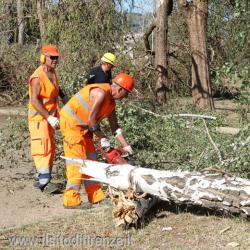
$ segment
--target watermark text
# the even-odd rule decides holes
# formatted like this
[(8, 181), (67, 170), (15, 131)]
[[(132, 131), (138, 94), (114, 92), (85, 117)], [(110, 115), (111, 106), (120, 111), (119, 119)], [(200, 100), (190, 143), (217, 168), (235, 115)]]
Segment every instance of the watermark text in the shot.
[(53, 247), (62, 246), (79, 246), (100, 247), (123, 247), (128, 246), (132, 244), (130, 235), (125, 237), (110, 237), (96, 236), (80, 234), (70, 235), (64, 236), (66, 235), (55, 235), (45, 234), (41, 236), (12, 236), (7, 238), (11, 246), (48, 246), (55, 246)]

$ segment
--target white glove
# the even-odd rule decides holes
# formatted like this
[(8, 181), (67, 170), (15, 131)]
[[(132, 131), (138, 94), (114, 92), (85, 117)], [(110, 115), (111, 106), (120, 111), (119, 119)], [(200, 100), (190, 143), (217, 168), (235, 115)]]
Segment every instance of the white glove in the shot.
[(129, 145), (123, 148), (123, 150), (127, 152), (129, 155), (133, 155), (134, 152), (133, 151), (131, 146)]
[(109, 149), (110, 148), (110, 144), (107, 138), (101, 138), (100, 143), (101, 141), (101, 147), (105, 149)]
[(55, 128), (59, 127), (59, 119), (56, 117), (50, 115), (47, 119), (48, 123), (55, 129)]

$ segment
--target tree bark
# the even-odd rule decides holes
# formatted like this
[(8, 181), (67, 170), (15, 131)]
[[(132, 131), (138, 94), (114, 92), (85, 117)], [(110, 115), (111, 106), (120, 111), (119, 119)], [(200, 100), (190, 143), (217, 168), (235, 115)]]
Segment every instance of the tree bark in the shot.
[(207, 27), (208, 5), (208, 0), (195, 0), (191, 3), (185, 0), (178, 0), (179, 8), (186, 18), (189, 33), (190, 41), (191, 52), (192, 68), (192, 92), (193, 102), (197, 107), (201, 108), (205, 108), (209, 109), (214, 110), (214, 103), (212, 98), (211, 83), (209, 68), (209, 64), (207, 48)]
[(156, 86), (155, 87), (156, 99), (158, 103), (162, 104), (166, 103), (169, 98), (168, 94), (169, 90), (168, 82), (167, 77), (167, 42), (168, 22), (167, 12), (168, 0), (162, 0), (164, 1), (160, 1), (160, 5), (158, 8), (156, 16), (156, 21), (155, 44), (155, 65), (157, 76)]
[(0, 35), (0, 40), (7, 43), (8, 44), (10, 44), (17, 41), (15, 41), (16, 33), (16, 27), (13, 27), (12, 23), (12, 19), (16, 19), (15, 3), (14, 3), (11, 1), (7, 1), (6, 3), (2, 4), (1, 9), (2, 7), (2, 15), (0, 18), (1, 23), (0, 24), (0, 30), (1, 28)]
[(149, 38), (150, 34), (152, 33), (156, 26), (155, 21), (153, 21), (149, 27), (147, 29), (143, 36), (145, 48), (146, 48), (146, 52), (147, 54), (151, 54), (153, 55), (155, 54), (154, 50), (153, 52), (150, 45)]
[(39, 22), (39, 26), (40, 32), (41, 42), (43, 43), (45, 42), (47, 38), (46, 33), (46, 24), (45, 19), (46, 21), (45, 14), (45, 4), (46, 0), (37, 0), (37, 14)]
[(17, 0), (17, 12), (18, 34), (18, 44), (23, 45), (24, 43), (24, 33), (25, 27), (24, 10), (24, 1), (22, 0)]
[[(173, 0), (159, 0), (159, 6), (156, 12), (156, 17), (144, 35), (144, 41), (146, 52), (151, 54), (155, 56), (154, 61), (157, 78), (155, 88), (156, 101), (160, 104), (166, 103), (169, 98), (169, 89), (167, 75), (167, 43), (168, 21), (168, 16), (171, 12), (173, 7)], [(156, 30), (155, 35), (155, 51), (151, 51), (150, 45), (148, 39), (153, 30)]]
[(250, 181), (242, 178), (228, 176), (223, 173), (205, 171), (203, 172), (173, 171), (168, 171), (137, 167), (127, 164), (119, 165), (115, 165), (92, 161), (72, 158), (67, 158), (82, 166), (80, 171), (87, 175), (92, 176), (93, 180), (99, 181), (120, 190), (127, 190), (130, 188), (139, 193), (147, 193), (158, 197), (162, 200), (170, 201), (179, 204), (194, 205), (210, 209), (237, 214), (244, 214), (250, 217)]

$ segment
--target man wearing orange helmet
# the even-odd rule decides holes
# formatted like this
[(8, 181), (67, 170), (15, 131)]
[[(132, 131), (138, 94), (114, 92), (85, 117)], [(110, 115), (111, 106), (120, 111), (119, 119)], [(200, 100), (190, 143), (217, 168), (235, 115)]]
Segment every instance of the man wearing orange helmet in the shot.
[(57, 185), (50, 183), (54, 157), (55, 153), (54, 131), (59, 125), (59, 120), (58, 97), (60, 96), (64, 104), (67, 102), (67, 98), (63, 93), (59, 86), (55, 69), (60, 55), (56, 47), (51, 45), (42, 46), (40, 57), (41, 64), (29, 78), (29, 97), (28, 112), (29, 128), (31, 139), (31, 153), (35, 163), (37, 173), (34, 187), (48, 193), (52, 193), (58, 190)]
[(89, 72), (85, 77), (85, 82), (86, 84), (101, 83), (112, 83), (112, 68), (115, 67), (116, 56), (113, 54), (109, 52), (108, 52), (104, 54), (101, 59), (101, 63), (99, 66), (92, 68)]
[[(127, 142), (122, 132), (121, 128), (119, 128), (115, 111), (116, 104), (114, 100), (119, 100), (127, 96), (133, 89), (134, 85), (133, 78), (129, 75), (124, 73), (120, 73), (113, 79), (113, 83), (111, 85), (107, 83), (90, 84), (81, 89), (77, 94), (72, 97), (60, 112), (60, 128), (63, 136), (64, 152), (66, 157), (71, 158), (77, 158), (97, 160), (97, 156), (93, 141), (93, 134), (100, 140), (102, 148), (106, 148), (111, 147), (106, 136), (100, 128), (99, 123), (105, 118), (107, 118), (112, 132), (116, 138), (121, 144), (124, 150), (131, 154), (133, 153), (131, 146)], [(88, 179), (91, 177), (80, 173), (80, 166), (68, 159), (66, 161), (66, 170), (67, 182), (66, 189), (64, 192), (64, 207), (74, 209), (87, 209), (92, 207), (92, 204), (102, 201), (105, 197), (100, 185), (94, 181)], [(83, 179), (89, 202), (85, 203), (82, 203), (79, 191), (82, 182)]]

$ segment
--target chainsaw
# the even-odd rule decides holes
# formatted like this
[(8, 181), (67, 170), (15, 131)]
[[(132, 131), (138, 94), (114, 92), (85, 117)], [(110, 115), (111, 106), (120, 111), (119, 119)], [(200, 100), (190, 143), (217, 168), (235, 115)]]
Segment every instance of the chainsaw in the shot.
[[(98, 148), (99, 149), (102, 155), (107, 162), (107, 163), (112, 164), (127, 164), (134, 165), (134, 161), (128, 153), (121, 148), (120, 147), (116, 147), (102, 148), (100, 144)], [(138, 216), (143, 222), (143, 218), (146, 213), (156, 204), (158, 200), (156, 196), (146, 194), (146, 196), (144, 197), (138, 198), (140, 197), (134, 198), (134, 200), (133, 201), (135, 205), (135, 211)]]
[(102, 155), (107, 162), (107, 163), (112, 164), (132, 164), (132, 160), (128, 153), (121, 148), (120, 147), (116, 147), (102, 148), (100, 144), (98, 148), (99, 149)]

